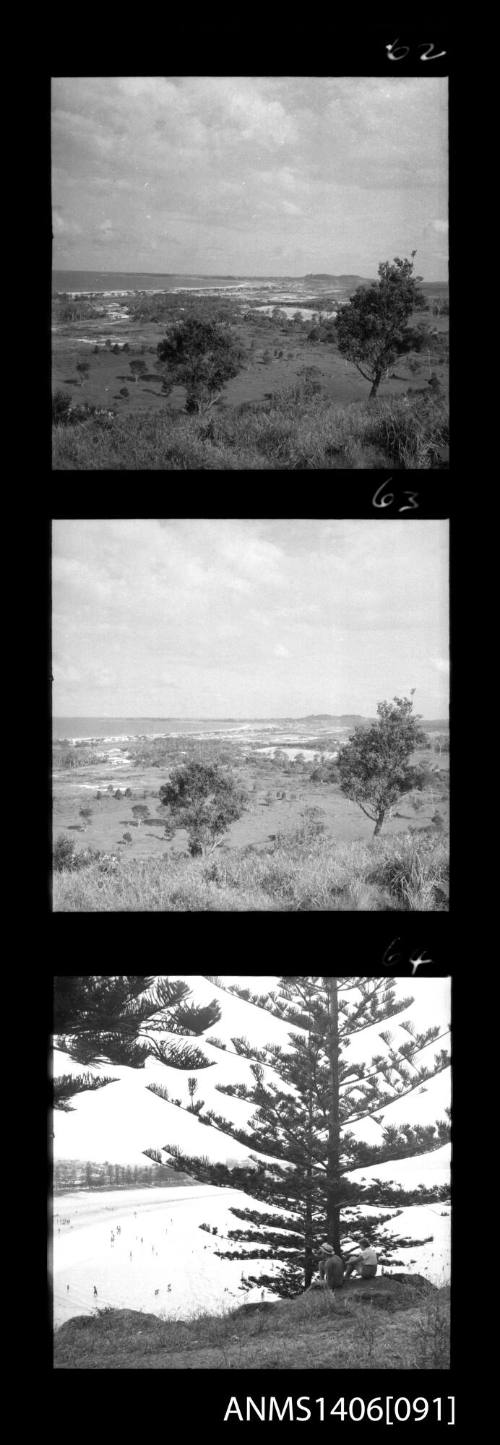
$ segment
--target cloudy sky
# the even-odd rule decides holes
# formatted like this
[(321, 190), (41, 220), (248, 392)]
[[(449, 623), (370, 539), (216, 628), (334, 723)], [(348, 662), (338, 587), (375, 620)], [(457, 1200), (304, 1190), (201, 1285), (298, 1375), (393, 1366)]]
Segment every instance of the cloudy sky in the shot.
[(54, 712), (56, 716), (242, 717), (299, 716), (315, 712), (375, 714), (378, 701), (416, 689), (415, 710), (428, 718), (446, 717), (448, 700), (448, 523), (422, 520), (335, 520), (173, 519), (105, 520), (56, 520), (53, 525), (53, 644)]
[(417, 270), (427, 280), (447, 280), (447, 82), (445, 78), (197, 77), (54, 78), (52, 127), (54, 268), (221, 274), (302, 274), (318, 271), (376, 276), (379, 261), (417, 250)]

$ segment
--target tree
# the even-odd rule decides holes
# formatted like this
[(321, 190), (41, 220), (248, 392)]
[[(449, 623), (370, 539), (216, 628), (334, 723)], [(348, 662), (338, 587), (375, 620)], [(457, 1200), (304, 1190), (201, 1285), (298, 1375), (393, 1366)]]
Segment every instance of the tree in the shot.
[(158, 343), (157, 351), (159, 368), (162, 372), (162, 389), (168, 395), (174, 384), (179, 383), (186, 387), (186, 410), (202, 412), (212, 407), (221, 395), (223, 387), (228, 380), (237, 375), (242, 366), (244, 353), (242, 348), (232, 335), (228, 326), (215, 322), (208, 322), (193, 316), (176, 324), (164, 339)]
[[(447, 1119), (430, 1126), (385, 1124), (385, 1113), (395, 1101), (424, 1089), (425, 1083), (450, 1065), (445, 1048), (423, 1065), (418, 1056), (442, 1036), (437, 1025), (418, 1033), (411, 1020), (402, 1020), (405, 1041), (394, 1045), (392, 1032), (383, 1027), (378, 1033), (385, 1047), (368, 1061), (351, 1063), (348, 1048), (355, 1035), (406, 1012), (414, 1000), (410, 997), (397, 997), (392, 979), (356, 977), (283, 976), (269, 1011), (293, 1026), (288, 1053), (276, 1045), (260, 1051), (251, 1069), (255, 1084), (244, 1096), (258, 1107), (245, 1132), (210, 1114), (211, 1125), (246, 1143), (265, 1160), (257, 1159), (253, 1151), (248, 1165), (232, 1168), (186, 1157), (178, 1148), (165, 1145), (177, 1170), (186, 1170), (200, 1181), (236, 1187), (278, 1211), (270, 1214), (235, 1207), (230, 1210), (247, 1228), (228, 1232), (231, 1239), (254, 1244), (254, 1257), (281, 1261), (280, 1277), (261, 1275), (258, 1280), (284, 1295), (296, 1294), (311, 1281), (318, 1238), (327, 1238), (337, 1252), (345, 1252), (395, 1214), (364, 1215), (366, 1206), (422, 1201), (422, 1191), (359, 1183), (348, 1177), (353, 1170), (416, 1155), (442, 1146), (450, 1138)], [(368, 1145), (353, 1128), (368, 1118), (380, 1129), (380, 1143)], [(391, 1263), (391, 1251), (399, 1242), (392, 1237), (387, 1246), (377, 1239), (380, 1262)], [(442, 1199), (447, 1191), (441, 1185), (424, 1192), (427, 1198)], [(252, 1258), (247, 1250), (221, 1253), (222, 1258)]]
[(339, 352), (353, 363), (364, 378), (371, 382), (370, 400), (376, 396), (381, 381), (386, 377), (397, 358), (413, 350), (420, 350), (427, 339), (427, 332), (424, 326), (412, 328), (407, 324), (412, 312), (425, 308), (425, 300), (417, 283), (423, 278), (413, 276), (415, 250), (409, 259), (394, 258), (394, 263), (381, 262), (378, 269), (380, 280), (368, 286), (358, 288), (348, 303), (338, 310), (335, 331)]
[(137, 384), (138, 380), (144, 376), (147, 371), (147, 365), (143, 360), (139, 359), (132, 359), (129, 363), (129, 367), (135, 384)]
[[(215, 1000), (204, 1007), (191, 1004), (191, 991), (185, 983), (168, 977), (140, 976), (57, 976), (54, 981), (54, 1020), (53, 1029), (55, 1046), (83, 1065), (105, 1061), (141, 1069), (152, 1054), (162, 1063), (179, 1069), (209, 1067), (210, 1063), (200, 1049), (185, 1042), (179, 1045), (163, 1039), (165, 1033), (190, 1037), (198, 1037), (220, 1020), (220, 1006)], [(79, 1080), (73, 1079), (76, 1091), (83, 1086)], [(54, 1080), (56, 1101), (58, 1080)]]
[(170, 810), (166, 827), (171, 831), (173, 823), (188, 830), (189, 850), (194, 855), (213, 851), (220, 843), (230, 824), (241, 816), (245, 803), (245, 794), (230, 774), (216, 764), (209, 765), (193, 761), (174, 770), (168, 782), (161, 787), (159, 795), (162, 804)]
[(84, 361), (76, 362), (76, 370), (79, 374), (81, 387), (87, 379), (90, 372), (90, 364)]
[(149, 816), (149, 806), (142, 804), (136, 804), (132, 806), (132, 812), (139, 826), (143, 824)]
[(383, 701), (377, 706), (378, 721), (368, 728), (357, 728), (347, 744), (340, 749), (336, 766), (341, 788), (346, 797), (358, 804), (367, 817), (375, 822), (374, 836), (380, 833), (387, 810), (404, 794), (420, 784), (420, 770), (409, 765), (410, 754), (425, 742), (425, 735), (418, 725), (418, 718), (412, 716), (413, 704), (411, 698), (395, 698), (392, 703)]

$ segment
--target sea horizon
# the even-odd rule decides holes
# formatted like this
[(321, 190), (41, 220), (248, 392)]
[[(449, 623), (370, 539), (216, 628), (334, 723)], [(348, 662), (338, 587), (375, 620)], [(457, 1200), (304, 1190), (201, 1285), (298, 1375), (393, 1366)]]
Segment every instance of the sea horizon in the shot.
[[(209, 732), (220, 726), (234, 725), (236, 729), (257, 724), (295, 723), (314, 720), (318, 722), (357, 717), (370, 718), (371, 714), (353, 713), (319, 713), (248, 716), (177, 716), (145, 715), (53, 716), (52, 729), (54, 741), (73, 738), (123, 736), (131, 733), (138, 735), (160, 728), (161, 733), (200, 730), (200, 726), (206, 725)], [(438, 718), (422, 719), (424, 723), (439, 723), (448, 728), (448, 718)]]

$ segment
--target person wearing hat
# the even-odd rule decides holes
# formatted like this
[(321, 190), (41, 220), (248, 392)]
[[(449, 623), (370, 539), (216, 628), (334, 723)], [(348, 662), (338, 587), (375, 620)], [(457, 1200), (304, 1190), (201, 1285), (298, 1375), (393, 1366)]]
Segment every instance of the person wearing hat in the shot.
[(319, 1278), (332, 1290), (342, 1288), (344, 1280), (344, 1265), (340, 1255), (337, 1255), (333, 1247), (328, 1243), (323, 1243), (320, 1247)]

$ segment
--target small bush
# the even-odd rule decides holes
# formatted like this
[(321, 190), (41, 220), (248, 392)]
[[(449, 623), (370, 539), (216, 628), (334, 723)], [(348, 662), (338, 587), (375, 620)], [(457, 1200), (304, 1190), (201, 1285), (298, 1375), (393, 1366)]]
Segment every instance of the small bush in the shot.
[(56, 871), (60, 871), (64, 869), (70, 869), (74, 866), (75, 848), (75, 843), (71, 840), (66, 839), (64, 836), (60, 836), (55, 842), (53, 850), (53, 866)]
[(60, 388), (54, 394), (52, 398), (52, 419), (55, 424), (63, 425), (67, 425), (71, 422), (72, 401), (70, 396)]

